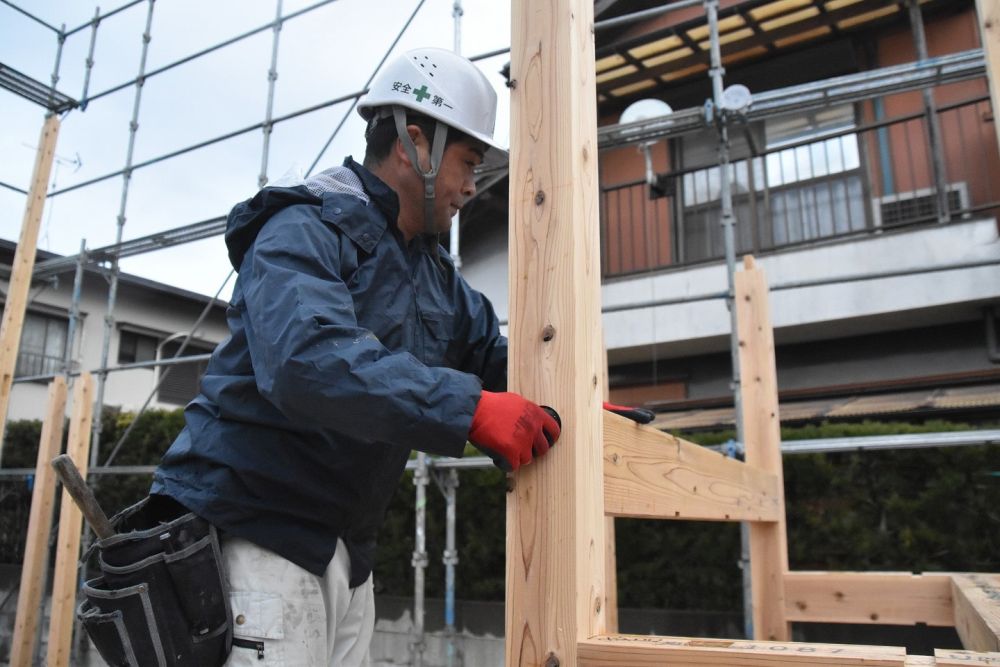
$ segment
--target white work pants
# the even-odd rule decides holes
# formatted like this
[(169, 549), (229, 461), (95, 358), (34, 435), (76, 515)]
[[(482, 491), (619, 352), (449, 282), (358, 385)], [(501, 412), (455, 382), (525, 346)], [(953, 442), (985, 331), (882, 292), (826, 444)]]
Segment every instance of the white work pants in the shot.
[(253, 648), (234, 645), (226, 665), (236, 667), (358, 667), (368, 664), (368, 651), (374, 628), (374, 603), (371, 577), (363, 584), (353, 589), (349, 587), (350, 566), (347, 549), (341, 540), (323, 577), (316, 576), (274, 553), (239, 538), (223, 538), (222, 553), (227, 566), (235, 639), (254, 643)]

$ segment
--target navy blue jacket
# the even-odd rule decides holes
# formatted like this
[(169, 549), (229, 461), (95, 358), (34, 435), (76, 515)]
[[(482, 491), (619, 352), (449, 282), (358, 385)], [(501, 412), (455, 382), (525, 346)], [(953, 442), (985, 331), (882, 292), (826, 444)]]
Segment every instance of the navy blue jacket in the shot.
[(351, 586), (359, 585), (371, 574), (377, 529), (412, 450), (461, 457), (481, 389), (506, 389), (507, 345), (490, 302), (461, 279), (443, 248), (437, 263), (427, 238), (417, 237), (407, 246), (397, 227), (398, 197), (386, 184), (349, 158), (345, 164), (359, 176), (371, 203), (349, 194), (325, 193), (319, 198), (303, 186), (266, 188), (230, 212), (226, 236), (230, 259), (239, 274), (227, 316), (230, 336), (216, 348), (202, 381), (199, 395), (185, 410), (186, 427), (168, 450), (155, 474), (151, 493), (166, 494), (227, 532), (275, 552), (316, 575), (323, 575), (341, 537), (351, 555)]

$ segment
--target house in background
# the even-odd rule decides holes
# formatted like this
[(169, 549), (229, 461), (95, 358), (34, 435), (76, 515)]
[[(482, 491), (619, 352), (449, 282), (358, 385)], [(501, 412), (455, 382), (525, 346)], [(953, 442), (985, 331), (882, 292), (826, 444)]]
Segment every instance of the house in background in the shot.
[[(995, 419), (1000, 410), (1000, 354), (995, 325), (1000, 297), (1000, 246), (997, 217), (1000, 206), (1000, 158), (985, 73), (930, 88), (929, 107), (923, 91), (876, 92), (863, 99), (730, 124), (737, 255), (754, 253), (770, 284), (783, 423), (832, 419), (923, 419), (935, 415), (974, 420)], [(633, 144), (600, 152), (600, 213), (603, 316), (612, 400), (656, 408), (660, 428), (680, 430), (732, 425), (730, 316), (723, 298), (727, 285), (722, 232), (718, 132), (703, 124), (700, 129), (662, 139), (652, 147), (655, 187), (646, 183), (644, 158)], [(726, 85), (743, 84), (756, 94), (917, 62), (921, 38), (931, 59), (980, 48), (973, 0), (929, 0), (916, 4), (920, 21), (914, 25), (912, 3), (869, 0), (747, 0), (720, 3), (719, 22)], [(677, 112), (703, 107), (712, 94), (709, 76), (709, 29), (702, 7), (670, 11), (638, 24), (597, 31), (598, 119), (604, 131), (617, 124), (623, 110), (640, 98), (665, 100)], [(489, 295), (504, 321), (507, 317), (506, 181), (481, 193), (463, 216), (461, 256), (465, 278)], [(598, 21), (660, 3), (597, 1)]]
[[(210, 301), (208, 297), (124, 273), (120, 275), (109, 354), (109, 367), (173, 357), (189, 331)], [(15, 378), (59, 373), (64, 369), (74, 277), (72, 272), (32, 283), (15, 370)], [(100, 369), (107, 307), (108, 283), (99, 269), (89, 267), (84, 273), (80, 303), (80, 320), (69, 346), (72, 371)], [(162, 371), (153, 366), (109, 373), (103, 403), (127, 411), (138, 411), (156, 386)], [(171, 409), (183, 406), (195, 396), (206, 361), (176, 364), (153, 396), (150, 407)], [(46, 408), (48, 379), (24, 382), (14, 382), (10, 401), (9, 420), (42, 419)], [(183, 356), (205, 355), (228, 334), (225, 318), (226, 302), (216, 302), (184, 351)], [(0, 287), (5, 295), (16, 246), (14, 242), (0, 240)], [(37, 263), (59, 256), (38, 250)]]

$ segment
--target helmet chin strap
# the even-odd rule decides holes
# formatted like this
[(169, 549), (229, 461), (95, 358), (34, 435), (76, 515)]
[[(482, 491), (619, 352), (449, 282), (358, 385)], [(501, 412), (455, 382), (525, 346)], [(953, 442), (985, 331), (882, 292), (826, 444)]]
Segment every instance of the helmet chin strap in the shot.
[[(436, 235), (437, 231), (434, 220), (435, 184), (446, 142), (448, 130), (448, 126), (437, 120), (430, 155), (430, 170), (424, 171), (419, 161), (416, 147), (409, 135), (406, 128), (406, 110), (399, 106), (393, 106), (392, 111), (398, 135), (416, 173), (422, 178), (424, 185), (424, 233), (430, 235)], [(437, 244), (433, 243), (433, 250), (436, 256)]]

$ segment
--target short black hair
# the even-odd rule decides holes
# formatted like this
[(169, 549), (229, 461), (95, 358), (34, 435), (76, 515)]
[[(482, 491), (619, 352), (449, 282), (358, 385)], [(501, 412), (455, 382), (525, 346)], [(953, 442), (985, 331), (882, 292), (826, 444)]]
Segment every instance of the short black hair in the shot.
[[(367, 144), (363, 163), (365, 167), (370, 169), (379, 165), (388, 157), (398, 137), (394, 119), (391, 115), (381, 118), (376, 114), (366, 128), (365, 137)], [(407, 110), (406, 125), (417, 125), (431, 145), (435, 134), (436, 120), (423, 114)], [(457, 141), (473, 139), (468, 135), (454, 128), (449, 126), (445, 145), (447, 146)]]

